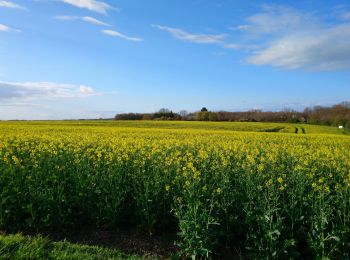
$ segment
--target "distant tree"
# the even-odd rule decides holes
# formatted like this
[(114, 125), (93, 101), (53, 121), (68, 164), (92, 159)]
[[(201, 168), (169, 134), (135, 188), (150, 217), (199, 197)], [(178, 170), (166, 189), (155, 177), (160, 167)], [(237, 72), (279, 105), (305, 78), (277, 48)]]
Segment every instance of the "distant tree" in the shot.
[(209, 116), (210, 112), (206, 111), (201, 111), (197, 113), (197, 120), (202, 121), (209, 121)]
[(180, 116), (182, 117), (186, 117), (188, 115), (188, 111), (185, 110), (181, 110), (179, 113)]
[(211, 121), (218, 121), (218, 117), (216, 113), (214, 112), (208, 112), (209, 114), (208, 118), (209, 116), (208, 120)]
[(197, 113), (196, 118), (197, 120), (202, 121), (209, 121), (209, 115), (210, 113), (206, 107), (202, 107), (202, 110), (201, 108), (200, 112)]
[(218, 117), (217, 113), (213, 112), (207, 110), (207, 108), (203, 107), (199, 113), (198, 111), (196, 118), (198, 119), (196, 120), (203, 121), (218, 121)]
[(153, 118), (156, 119), (167, 120), (174, 119), (176, 115), (170, 110), (166, 108), (163, 108), (161, 109), (157, 112), (153, 114)]
[(186, 110), (183, 110), (179, 111), (180, 120), (187, 120), (188, 112)]
[(144, 114), (142, 118), (142, 120), (152, 120), (153, 118), (154, 117), (150, 114)]
[(145, 114), (133, 113), (120, 113), (122, 114), (118, 114), (115, 116), (115, 120), (142, 120), (144, 115)]
[(329, 107), (317, 106), (305, 108), (303, 112), (296, 111), (291, 109), (285, 109), (276, 112), (270, 111), (263, 111), (255, 109), (242, 112), (233, 112), (223, 111), (213, 112), (204, 107), (198, 112), (189, 113), (185, 110), (181, 110), (178, 114), (166, 108), (162, 108), (157, 112), (153, 114), (128, 113), (122, 114), (117, 114), (115, 117), (116, 120), (149, 120), (154, 119), (159, 120), (189, 120), (212, 121), (228, 121), (251, 122), (284, 122), (297, 123), (301, 122), (315, 124), (331, 125), (335, 126), (340, 125), (350, 129), (350, 102), (343, 102)]
[(346, 108), (350, 109), (350, 102), (348, 101), (344, 101), (339, 104), (340, 105)]
[(167, 114), (173, 112), (169, 109), (165, 108), (161, 108), (157, 113), (163, 114)]
[(335, 126), (340, 125), (346, 126), (350, 121), (350, 102), (342, 102), (342, 103), (335, 105), (331, 107), (316, 106), (314, 107), (305, 109), (303, 113), (308, 123), (315, 124), (331, 125)]

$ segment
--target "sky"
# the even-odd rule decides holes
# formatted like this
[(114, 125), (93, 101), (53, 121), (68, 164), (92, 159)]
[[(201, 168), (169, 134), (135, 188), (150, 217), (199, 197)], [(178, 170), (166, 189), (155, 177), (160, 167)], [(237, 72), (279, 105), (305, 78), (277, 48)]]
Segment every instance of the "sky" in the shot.
[(176, 112), (181, 110), (198, 111), (204, 106), (211, 110), (242, 111), (251, 109), (276, 110), (288, 108), (299, 110), (316, 105), (329, 105), (350, 100), (350, 1), (323, 1), (315, 0), (285, 1), (200, 0), (123, 0), (0, 0), (0, 120), (17, 119), (54, 119), (109, 118), (118, 113), (133, 112), (153, 112), (165, 107)]

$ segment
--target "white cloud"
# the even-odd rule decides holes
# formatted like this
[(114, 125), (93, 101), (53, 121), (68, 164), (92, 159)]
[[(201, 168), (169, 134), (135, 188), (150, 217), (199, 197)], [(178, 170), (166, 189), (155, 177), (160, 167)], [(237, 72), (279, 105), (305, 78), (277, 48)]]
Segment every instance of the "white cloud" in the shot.
[(68, 21), (77, 20), (81, 19), (81, 17), (75, 16), (56, 16), (55, 18), (59, 20)]
[(255, 48), (247, 48), (249, 54), (246, 60), (248, 63), (256, 65), (268, 65), (281, 68), (290, 69), (300, 69), (325, 71), (329, 70), (350, 69), (350, 23), (344, 22), (336, 24), (321, 20), (321, 15), (315, 16), (314, 14), (302, 12), (292, 8), (283, 6), (265, 5), (262, 12), (251, 16), (247, 18), (247, 24), (240, 25), (233, 28), (244, 33), (242, 38), (245, 44), (239, 43), (240, 45), (251, 46)]
[(83, 21), (93, 24), (103, 26), (111, 26), (111, 25), (101, 21), (92, 17), (86, 16), (85, 16), (81, 18)]
[(234, 49), (235, 50), (243, 48), (238, 44), (234, 44), (230, 43), (231, 44), (224, 44), (223, 47), (227, 49)]
[(249, 24), (240, 26), (241, 29), (247, 30), (256, 33), (268, 34), (279, 33), (304, 30), (308, 30), (313, 29), (318, 26), (317, 19), (310, 14), (302, 12), (293, 8), (285, 6), (275, 5), (263, 5), (264, 12), (260, 13), (250, 16), (247, 20)]
[(19, 9), (23, 10), (27, 9), (25, 7), (10, 1), (0, 1), (0, 7), (15, 9)]
[(99, 94), (90, 87), (82, 85), (66, 84), (57, 83), (49, 82), (8, 82), (0, 81), (0, 101), (11, 101), (16, 102), (26, 100), (46, 100), (57, 99), (74, 98), (78, 98), (90, 96)]
[(0, 120), (6, 120), (21, 119), (29, 120), (68, 119), (91, 118), (108, 117), (107, 113), (97, 112), (93, 112), (98, 110), (105, 109), (107, 105), (101, 107), (101, 104), (98, 104), (99, 96), (114, 94), (111, 92), (98, 92), (89, 86), (74, 84), (65, 84), (50, 82), (12, 82), (0, 81)]
[(21, 32), (21, 30), (12, 28), (6, 25), (2, 24), (0, 24), (0, 33), (1, 31), (4, 32)]
[(169, 32), (174, 38), (179, 39), (185, 41), (196, 43), (210, 44), (217, 43), (222, 43), (226, 36), (222, 34), (197, 34), (189, 33), (183, 30), (178, 28), (174, 28), (166, 26), (156, 25), (152, 25), (153, 27)]
[(76, 20), (80, 20), (91, 24), (102, 26), (111, 26), (111, 25), (97, 19), (89, 16), (80, 17), (78, 16), (56, 16), (56, 19), (68, 21)]
[(96, 93), (93, 89), (93, 88), (86, 86), (83, 85), (79, 87), (79, 90), (81, 94), (88, 95), (95, 95)]
[(249, 30), (250, 29), (250, 25), (249, 25), (243, 24), (245, 25), (239, 25), (235, 27), (231, 28), (232, 30), (245, 31)]
[(104, 34), (115, 37), (117, 37), (130, 41), (140, 42), (144, 40), (142, 38), (134, 37), (130, 37), (123, 34), (119, 32), (112, 30), (102, 30), (101, 32)]
[(350, 68), (350, 24), (348, 25), (340, 25), (331, 28), (308, 34), (288, 35), (277, 39), (269, 44), (269, 46), (255, 53), (250, 57), (248, 58), (248, 62), (258, 65), (269, 65), (291, 69), (304, 68), (315, 70), (333, 70)]
[(10, 31), (10, 27), (7, 26), (3, 24), (0, 24), (0, 31), (5, 31), (6, 32)]
[(80, 8), (88, 9), (88, 10), (96, 12), (103, 14), (107, 14), (107, 11), (111, 9), (113, 9), (110, 5), (104, 2), (99, 1), (95, 0), (60, 0), (63, 2), (77, 7)]

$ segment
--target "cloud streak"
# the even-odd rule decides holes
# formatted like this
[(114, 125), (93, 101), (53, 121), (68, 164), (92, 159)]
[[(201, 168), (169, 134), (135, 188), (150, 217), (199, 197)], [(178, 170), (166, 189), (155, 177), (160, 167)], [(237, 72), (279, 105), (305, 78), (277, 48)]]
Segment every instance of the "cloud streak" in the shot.
[(14, 9), (26, 10), (26, 8), (25, 7), (10, 1), (0, 1), (0, 7)]
[(237, 44), (231, 44), (233, 43), (229, 44), (225, 44), (224, 43), (223, 48), (228, 49), (230, 49), (237, 50), (242, 48), (243, 47)]
[(11, 101), (36, 100), (40, 99), (45, 100), (60, 99), (75, 98), (79, 98), (97, 95), (100, 95), (94, 89), (88, 86), (83, 85), (65, 84), (49, 82), (8, 82), (0, 81), (0, 101)]
[(72, 5), (76, 7), (86, 9), (95, 12), (103, 14), (107, 14), (108, 11), (115, 8), (104, 2), (95, 0), (60, 0), (63, 2)]
[(0, 32), (16, 32), (18, 33), (22, 31), (18, 29), (16, 29), (11, 27), (0, 23)]
[(88, 16), (82, 16), (84, 17), (76, 16), (56, 16), (56, 19), (60, 20), (69, 21), (80, 20), (94, 25), (103, 26), (112, 26), (109, 24), (92, 17)]
[(227, 35), (221, 34), (202, 34), (190, 33), (178, 28), (176, 28), (154, 24), (152, 27), (165, 31), (169, 33), (175, 38), (181, 40), (195, 43), (206, 44), (222, 43)]
[(143, 39), (138, 37), (133, 37), (127, 36), (117, 31), (113, 30), (102, 30), (101, 32), (104, 34), (109, 36), (122, 38), (122, 39), (130, 41), (139, 42), (143, 41)]

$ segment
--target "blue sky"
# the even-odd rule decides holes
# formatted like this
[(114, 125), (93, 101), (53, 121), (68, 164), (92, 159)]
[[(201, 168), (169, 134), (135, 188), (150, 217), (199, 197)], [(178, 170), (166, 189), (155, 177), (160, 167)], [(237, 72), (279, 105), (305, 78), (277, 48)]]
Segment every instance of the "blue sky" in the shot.
[(122, 1), (99, 0), (0, 0), (0, 119), (50, 119), (110, 117), (123, 112), (153, 112), (164, 107), (177, 111), (184, 110), (195, 111), (205, 106), (211, 110), (227, 110), (231, 111), (252, 109), (275, 110), (286, 108), (302, 109), (306, 106), (319, 105), (329, 105), (350, 99), (350, 3), (346, 1), (318, 1), (314, 0), (294, 1), (183, 0), (176, 1), (156, 0), (143, 1), (135, 0)]

